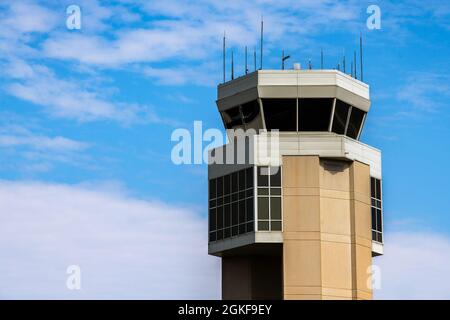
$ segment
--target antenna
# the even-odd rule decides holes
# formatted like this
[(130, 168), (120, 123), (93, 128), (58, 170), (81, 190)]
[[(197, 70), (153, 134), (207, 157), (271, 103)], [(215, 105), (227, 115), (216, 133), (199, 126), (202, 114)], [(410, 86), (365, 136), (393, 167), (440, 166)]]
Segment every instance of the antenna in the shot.
[(353, 78), (353, 60), (351, 63), (351, 75)]
[(245, 74), (249, 73), (248, 72), (248, 68), (247, 57), (248, 56), (247, 53), (247, 46), (245, 46)]
[(261, 16), (261, 27), (260, 44), (260, 69), (264, 68), (263, 67), (263, 26), (264, 28), (263, 20), (263, 16)]
[(231, 78), (233, 81), (234, 77), (234, 52), (232, 49), (231, 56)]
[(362, 39), (362, 35), (360, 31), (360, 71), (361, 81), (363, 81), (363, 56)]
[(282, 70), (286, 69), (285, 68), (285, 60), (289, 59), (290, 57), (290, 55), (286, 56), (284, 54), (284, 50), (282, 50)]
[(357, 69), (356, 54), (356, 50), (354, 50), (354, 65), (355, 75), (355, 79), (359, 79), (357, 77)]
[(323, 69), (323, 61), (324, 63), (323, 55), (323, 51), (321, 48), (321, 69)]
[(223, 83), (227, 82), (226, 81), (226, 39), (225, 32), (224, 30), (223, 43)]
[(254, 70), (256, 71), (257, 66), (256, 65), (256, 47), (254, 47), (254, 52), (253, 56), (254, 62)]
[(337, 68), (340, 72), (340, 63), (338, 63)]
[(309, 67), (309, 70), (313, 69), (312, 68), (311, 60), (309, 58), (309, 65), (308, 63)]
[(343, 72), (346, 73), (346, 59), (344, 54), (343, 59)]

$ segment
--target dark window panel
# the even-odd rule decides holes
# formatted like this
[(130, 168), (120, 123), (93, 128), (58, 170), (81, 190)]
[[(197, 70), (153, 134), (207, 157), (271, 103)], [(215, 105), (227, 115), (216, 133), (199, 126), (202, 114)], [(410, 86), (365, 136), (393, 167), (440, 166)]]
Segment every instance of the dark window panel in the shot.
[(296, 117), (297, 119), (296, 110), (296, 99), (262, 99), (265, 121), (267, 130), (277, 129), (281, 131), (296, 131)]
[(219, 197), (223, 196), (223, 177), (219, 177), (217, 180), (217, 197)]
[(225, 123), (226, 128), (228, 129), (233, 128), (233, 127), (242, 125), (242, 118), (239, 105), (235, 107), (231, 108), (223, 112), (222, 111), (222, 116)]
[(227, 204), (231, 202), (231, 196), (228, 195), (224, 197), (224, 204)]
[(254, 231), (254, 222), (252, 221), (253, 222), (248, 222), (246, 225), (246, 230), (247, 232), (251, 232)]
[(246, 188), (252, 188), (254, 184), (253, 173), (253, 167), (246, 169)]
[(380, 209), (376, 209), (377, 211), (377, 228), (376, 230), (380, 232), (382, 232), (382, 220), (381, 211)]
[(270, 202), (270, 219), (275, 220), (281, 220), (281, 197), (271, 197)]
[(281, 187), (281, 168), (279, 167), (271, 167), (270, 170), (270, 185), (273, 187)]
[(245, 176), (245, 172), (246, 171), (242, 170), (238, 172), (239, 178), (239, 190), (244, 190), (246, 189)]
[(246, 198), (246, 191), (241, 191), (239, 194), (239, 200), (242, 200)]
[(239, 223), (244, 223), (246, 221), (245, 204), (245, 200), (240, 200), (239, 203)]
[(371, 213), (372, 227), (373, 230), (376, 230), (376, 210), (373, 206), (371, 209)]
[(328, 131), (331, 114), (333, 99), (329, 98), (306, 98), (302, 99), (299, 99), (299, 113), (298, 117), (299, 127), (299, 131)]
[(254, 198), (248, 198), (246, 201), (246, 221), (250, 221), (254, 219)]
[(216, 198), (216, 179), (211, 179), (209, 182), (209, 198), (212, 199)]
[(231, 226), (231, 204), (229, 204), (225, 206), (224, 217), (225, 224), (224, 227), (227, 228)]
[(238, 220), (239, 215), (238, 212), (238, 203), (236, 202), (235, 201), (232, 205), (232, 225), (237, 225), (239, 221)]
[(216, 241), (216, 232), (211, 232), (209, 235), (209, 240), (210, 242), (215, 241)]
[(223, 199), (225, 198), (222, 197), (217, 199), (217, 204), (215, 205), (219, 206), (223, 205)]
[(232, 187), (232, 193), (237, 192), (238, 190), (238, 172), (234, 172), (232, 175), (232, 183), (231, 181)]
[(361, 127), (361, 126), (365, 112), (355, 107), (353, 107), (351, 113), (347, 131), (347, 136), (348, 136), (354, 139), (357, 139), (358, 134)]
[(280, 196), (281, 194), (281, 188), (271, 188), (270, 191), (272, 196), (278, 196), (276, 195)]
[(233, 202), (238, 200), (238, 198), (239, 194), (237, 193), (233, 194), (232, 194), (231, 198)]
[(223, 239), (223, 228), (222, 230), (218, 230), (216, 233), (216, 237), (218, 241), (219, 240)]
[(377, 233), (374, 231), (372, 231), (372, 240), (377, 241)]
[(348, 114), (349, 110), (349, 105), (339, 100), (336, 100), (336, 104), (335, 109), (333, 123), (332, 127), (332, 131), (338, 134), (344, 134), (345, 132), (345, 128)]
[(377, 197), (376, 198), (380, 200), (382, 199), (381, 190), (381, 181), (378, 179), (376, 179), (377, 183), (376, 184), (376, 193)]
[(238, 226), (233, 226), (232, 229), (232, 236), (237, 236), (238, 234)]
[(223, 207), (221, 206), (222, 207), (218, 207), (216, 212), (217, 216), (217, 229), (219, 229), (223, 228), (224, 217), (223, 212)]
[(258, 186), (268, 186), (269, 184), (268, 173), (269, 175), (268, 167), (257, 167), (257, 180)]
[(243, 234), (246, 233), (246, 224), (240, 224), (239, 227), (239, 234)]
[(371, 177), (371, 197), (376, 198), (376, 179)]
[(281, 221), (271, 221), (271, 230), (274, 231), (281, 231), (282, 228), (281, 225), (282, 224)]
[(268, 231), (269, 229), (269, 221), (258, 221), (258, 230), (261, 231)]
[(246, 197), (252, 197), (254, 194), (254, 189), (248, 189), (246, 192)]
[(245, 103), (241, 106), (242, 116), (243, 114), (243, 119), (246, 124), (250, 123), (259, 115), (260, 111), (259, 105), (257, 100), (256, 100)]
[(231, 175), (227, 175), (223, 177), (224, 179), (224, 193), (225, 195), (229, 195), (231, 192)]
[(224, 238), (228, 238), (231, 237), (231, 228), (228, 228), (224, 229)]
[(258, 195), (267, 195), (268, 197), (269, 193), (269, 188), (258, 188)]
[(269, 219), (269, 198), (267, 197), (258, 197), (258, 219)]
[(211, 200), (209, 203), (209, 207), (212, 208), (216, 206), (217, 201), (215, 200)]
[(382, 235), (382, 233), (378, 233), (378, 242), (381, 242), (379, 243), (383, 242)]
[(210, 231), (216, 230), (217, 225), (216, 220), (216, 209), (210, 209), (209, 222)]

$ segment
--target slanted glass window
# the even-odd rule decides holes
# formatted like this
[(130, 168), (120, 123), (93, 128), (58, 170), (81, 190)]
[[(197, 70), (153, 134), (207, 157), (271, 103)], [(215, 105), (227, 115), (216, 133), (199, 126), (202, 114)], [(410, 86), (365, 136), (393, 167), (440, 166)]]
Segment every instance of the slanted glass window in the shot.
[(251, 101), (241, 105), (241, 109), (244, 123), (247, 124), (252, 122), (259, 114), (260, 110), (259, 105), (257, 100), (252, 100), (254, 101)]
[(304, 98), (299, 100), (299, 113), (298, 115), (299, 131), (328, 131), (332, 108), (333, 102), (333, 98)]
[(258, 231), (282, 231), (282, 212), (281, 171), (281, 167), (257, 167), (258, 199)]
[(264, 116), (267, 130), (277, 129), (281, 131), (296, 131), (296, 118), (297, 116), (296, 99), (262, 99), (262, 103), (264, 112)]
[(222, 112), (222, 116), (225, 123), (225, 128), (230, 129), (236, 126), (239, 126), (243, 124), (242, 119), (242, 115), (240, 110), (240, 106), (237, 106)]
[(350, 118), (346, 135), (354, 139), (357, 139), (362, 123), (364, 116), (365, 112), (355, 107), (352, 107)]
[(338, 134), (345, 134), (345, 130), (348, 114), (350, 107), (349, 105), (339, 100), (336, 100), (336, 103), (332, 128), (332, 132), (334, 132)]
[(371, 177), (371, 212), (372, 218), (371, 216), (372, 224), (372, 240), (382, 243), (383, 242), (382, 233), (383, 232), (382, 225), (382, 205), (381, 184), (381, 180)]

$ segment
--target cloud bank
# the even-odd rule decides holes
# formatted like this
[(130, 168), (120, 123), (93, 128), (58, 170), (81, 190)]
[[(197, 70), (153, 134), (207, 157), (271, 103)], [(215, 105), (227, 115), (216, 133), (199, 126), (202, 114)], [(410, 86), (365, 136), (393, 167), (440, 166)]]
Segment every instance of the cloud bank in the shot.
[[(0, 299), (49, 299), (53, 298), (64, 299), (216, 299), (220, 298), (219, 259), (207, 255), (207, 221), (189, 209), (175, 207), (156, 202), (134, 199), (116, 191), (89, 188), (69, 185), (2, 181), (0, 185), (0, 269)], [(67, 275), (66, 270), (69, 265), (79, 265), (81, 269), (81, 290), (69, 290), (66, 286)]]

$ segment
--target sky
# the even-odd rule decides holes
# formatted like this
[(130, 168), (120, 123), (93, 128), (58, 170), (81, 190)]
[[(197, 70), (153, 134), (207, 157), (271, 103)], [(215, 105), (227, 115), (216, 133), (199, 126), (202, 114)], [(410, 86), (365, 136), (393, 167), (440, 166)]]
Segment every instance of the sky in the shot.
[[(207, 168), (205, 164), (177, 165), (171, 161), (172, 134), (178, 127), (193, 131), (194, 121), (201, 121), (203, 129), (224, 129), (215, 105), (216, 85), (222, 81), (222, 35), (226, 33), (228, 50), (234, 50), (236, 76), (244, 74), (244, 47), (259, 50), (260, 18), (264, 17), (264, 69), (280, 69), (281, 50), (291, 55), (287, 67), (296, 62), (318, 68), (323, 49), (325, 68), (335, 68), (344, 54), (348, 59), (358, 47), (360, 33), (364, 42), (364, 81), (369, 84), (372, 103), (361, 140), (382, 150), (385, 242), (385, 255), (374, 259), (381, 271), (381, 288), (374, 291), (377, 299), (450, 299), (450, 216), (448, 198), (450, 187), (450, 167), (446, 163), (450, 156), (450, 75), (450, 4), (446, 1), (355, 1), (306, 0), (188, 1), (74, 0), (68, 1), (0, 0), (0, 262), (0, 299), (29, 298), (91, 299), (96, 298), (125, 299), (220, 299), (220, 259), (207, 255)], [(68, 29), (66, 9), (70, 4), (81, 7), (81, 29)], [(69, 290), (66, 285), (69, 265), (78, 265), (81, 271), (81, 290)], [(369, 5), (378, 5), (381, 13), (381, 28), (372, 30), (367, 27)]]

